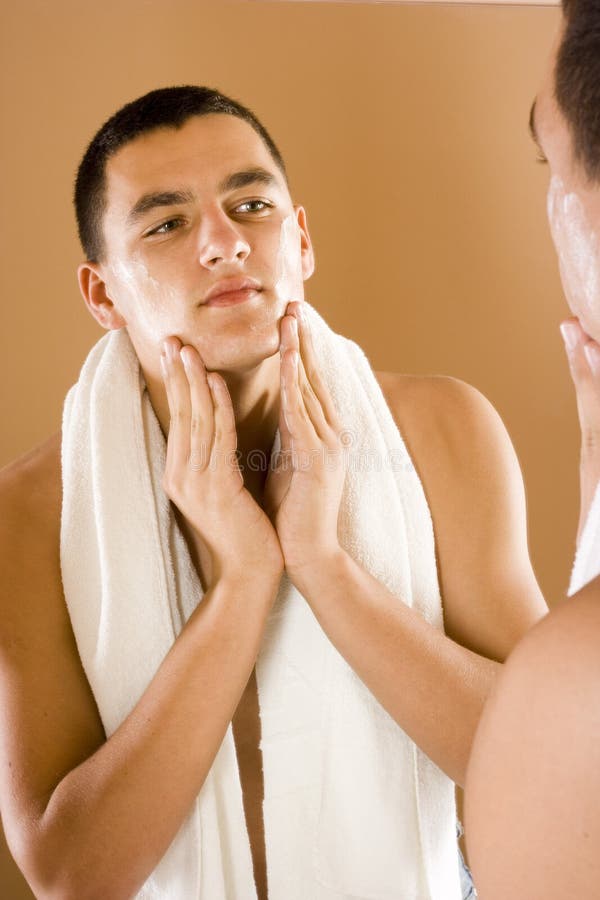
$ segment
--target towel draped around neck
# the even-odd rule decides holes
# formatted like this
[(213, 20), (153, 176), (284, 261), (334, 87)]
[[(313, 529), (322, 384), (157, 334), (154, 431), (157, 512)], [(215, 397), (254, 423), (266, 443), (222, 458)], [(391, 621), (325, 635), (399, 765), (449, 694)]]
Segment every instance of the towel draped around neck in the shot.
[[(264, 818), (269, 900), (457, 900), (461, 897), (455, 826), (454, 785), (387, 713), (326, 636), (306, 601), (284, 573), (268, 620), (256, 664), (264, 780)], [(167, 446), (149, 399), (138, 359), (125, 329), (109, 332), (93, 347), (65, 401), (62, 438), (63, 497), (60, 556), (65, 596), (81, 660), (109, 739), (138, 702), (193, 610), (204, 600), (201, 584), (161, 483)], [(402, 603), (409, 605), (438, 630), (443, 628), (432, 522), (422, 486), (366, 356), (355, 343), (333, 332), (313, 307), (304, 303), (321, 372), (347, 431), (348, 470), (340, 508), (340, 544)], [(252, 860), (231, 723), (190, 813), (165, 854), (137, 894), (141, 900), (256, 900)], [(277, 432), (273, 452), (281, 447)]]

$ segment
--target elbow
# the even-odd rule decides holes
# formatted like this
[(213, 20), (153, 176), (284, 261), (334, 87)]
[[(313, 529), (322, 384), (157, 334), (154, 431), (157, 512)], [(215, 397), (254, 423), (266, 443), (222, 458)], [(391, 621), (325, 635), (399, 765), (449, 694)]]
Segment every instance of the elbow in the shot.
[(58, 877), (64, 875), (60, 852), (49, 855), (39, 820), (20, 822), (18, 827), (9, 821), (4, 821), (6, 842), (12, 857), (35, 897), (41, 900), (64, 900), (68, 897), (75, 897), (75, 893), (69, 893)]
[(11, 854), (37, 900), (105, 900), (109, 897), (113, 900), (131, 900), (131, 891), (124, 892), (110, 882), (110, 872), (98, 873), (98, 867), (87, 863), (85, 855), (74, 839), (74, 833), (59, 835), (56, 829), (43, 828), (39, 821), (21, 828), (18, 834), (6, 828), (6, 837)]

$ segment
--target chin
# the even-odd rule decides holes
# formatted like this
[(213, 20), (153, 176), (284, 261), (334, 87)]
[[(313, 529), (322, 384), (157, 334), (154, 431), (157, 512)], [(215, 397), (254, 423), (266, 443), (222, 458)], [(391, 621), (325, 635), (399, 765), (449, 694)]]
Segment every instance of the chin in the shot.
[(212, 342), (209, 350), (203, 349), (201, 344), (197, 347), (207, 369), (223, 372), (247, 372), (259, 366), (267, 359), (279, 354), (279, 334), (278, 329), (269, 335), (247, 334), (236, 339), (228, 338), (220, 342)]

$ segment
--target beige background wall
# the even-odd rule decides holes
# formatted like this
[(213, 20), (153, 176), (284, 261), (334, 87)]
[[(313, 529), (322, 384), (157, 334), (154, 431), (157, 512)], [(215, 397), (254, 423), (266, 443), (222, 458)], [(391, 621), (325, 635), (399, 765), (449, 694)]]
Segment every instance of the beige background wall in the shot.
[[(362, 343), (375, 368), (420, 373), (446, 372), (475, 384), (497, 406), (513, 438), (523, 469), (528, 493), (532, 555), (543, 588), (552, 604), (566, 587), (577, 517), (577, 424), (572, 393), (557, 325), (566, 312), (545, 219), (546, 169), (538, 165), (526, 131), (529, 109), (560, 12), (550, 8), (370, 5), (364, 4), (104, 0), (94, 5), (73, 0), (4, 4), (0, 33), (2, 139), (0, 153), (3, 204), (0, 247), (2, 318), (0, 333), (1, 425), (0, 466), (59, 428), (62, 402), (90, 346), (101, 334), (78, 295), (74, 272), (80, 256), (70, 204), (72, 178), (85, 145), (101, 122), (121, 104), (154, 87), (187, 82), (213, 85), (251, 105), (272, 131), (288, 161), (295, 198), (306, 205), (317, 252), (317, 271), (307, 295), (336, 329)], [(27, 896), (7, 858), (0, 865), (0, 895), (11, 900)]]

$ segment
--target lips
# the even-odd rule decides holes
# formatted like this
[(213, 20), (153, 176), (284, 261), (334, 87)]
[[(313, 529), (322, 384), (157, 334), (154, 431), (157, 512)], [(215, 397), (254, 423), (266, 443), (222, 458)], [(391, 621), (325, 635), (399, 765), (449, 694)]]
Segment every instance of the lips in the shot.
[(211, 306), (228, 306), (243, 302), (253, 297), (262, 290), (260, 284), (253, 279), (243, 278), (229, 278), (221, 281), (214, 285), (202, 301), (202, 305)]

